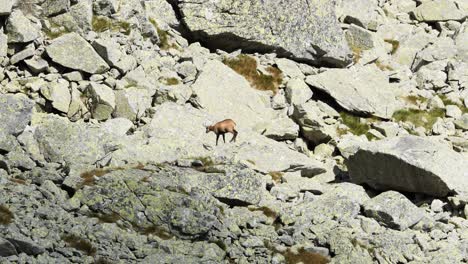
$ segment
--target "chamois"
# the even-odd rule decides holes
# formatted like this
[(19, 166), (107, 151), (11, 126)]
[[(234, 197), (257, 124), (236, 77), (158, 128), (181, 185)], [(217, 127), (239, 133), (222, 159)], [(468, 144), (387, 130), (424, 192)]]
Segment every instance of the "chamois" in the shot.
[(224, 143), (226, 143), (225, 139), (225, 135), (226, 133), (230, 133), (234, 134), (230, 142), (236, 141), (236, 136), (237, 138), (238, 133), (235, 128), (236, 124), (232, 119), (225, 119), (225, 120), (218, 122), (213, 125), (210, 125), (206, 126), (206, 133), (208, 133), (212, 130), (216, 135), (216, 145), (218, 145), (218, 140), (220, 135), (222, 135)]

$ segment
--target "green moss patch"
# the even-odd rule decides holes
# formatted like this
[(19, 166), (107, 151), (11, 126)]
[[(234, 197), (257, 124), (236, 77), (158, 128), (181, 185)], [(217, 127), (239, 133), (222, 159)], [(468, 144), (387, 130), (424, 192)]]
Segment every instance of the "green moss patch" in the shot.
[(171, 86), (180, 84), (180, 82), (177, 78), (173, 77), (169, 78), (168, 78), (164, 80), (165, 84)]
[(131, 28), (130, 23), (123, 21), (119, 21), (110, 19), (106, 17), (100, 16), (93, 16), (92, 21), (92, 27), (93, 31), (98, 32), (104, 32), (108, 30), (116, 32), (121, 32), (126, 35), (129, 35), (131, 32)]
[(266, 69), (269, 74), (265, 74), (261, 73), (257, 70), (257, 61), (252, 57), (247, 55), (241, 54), (234, 58), (226, 58), (222, 61), (225, 64), (248, 80), (251, 85), (255, 88), (259, 90), (265, 91), (269, 90), (276, 94), (278, 90), (279, 86), (283, 82), (282, 72), (278, 68), (270, 66)]
[(361, 117), (352, 115), (352, 114), (342, 111), (344, 112), (340, 112), (340, 114), (343, 124), (347, 126), (348, 128), (349, 129), (339, 130), (337, 131), (339, 135), (343, 135), (349, 132), (355, 135), (364, 135), (370, 140), (374, 139), (375, 138), (372, 134), (368, 133), (370, 129), (370, 127), (369, 123), (372, 121), (377, 121), (377, 119), (373, 118), (366, 118), (366, 122), (361, 122)]
[(439, 96), (446, 106), (449, 105), (455, 105), (461, 110), (463, 114), (466, 113), (468, 113), (468, 109), (465, 105), (455, 102), (450, 99), (445, 95), (439, 95)]
[(4, 205), (0, 205), (0, 225), (7, 225), (11, 223), (14, 218), (14, 214), (9, 210), (9, 208)]
[(170, 43), (170, 34), (166, 31), (161, 29), (158, 24), (156, 20), (153, 18), (149, 18), (150, 23), (153, 25), (156, 30), (158, 34), (159, 40), (159, 45), (160, 49), (164, 50), (168, 50), (172, 48), (176, 49), (178, 48), (176, 44), (172, 43)]
[(405, 109), (394, 112), (393, 117), (394, 121), (401, 122), (399, 121), (412, 123), (416, 127), (423, 127), (427, 130), (431, 130), (433, 125), (437, 120), (437, 118), (441, 118), (445, 116), (445, 110), (440, 108), (436, 108), (429, 111), (425, 111), (417, 109)]

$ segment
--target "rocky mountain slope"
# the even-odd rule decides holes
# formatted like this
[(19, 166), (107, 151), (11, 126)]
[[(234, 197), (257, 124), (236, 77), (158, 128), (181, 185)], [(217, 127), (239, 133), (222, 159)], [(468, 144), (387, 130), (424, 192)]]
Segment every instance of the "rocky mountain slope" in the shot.
[[(158, 0), (154, 1), (88, 0), (0, 0), (0, 263), (438, 263), (467, 263), (468, 253), (468, 5), (465, 0), (380, 0), (214, 1)], [(215, 145), (215, 135), (205, 133), (205, 126), (227, 118), (235, 119), (239, 133), (237, 142)]]

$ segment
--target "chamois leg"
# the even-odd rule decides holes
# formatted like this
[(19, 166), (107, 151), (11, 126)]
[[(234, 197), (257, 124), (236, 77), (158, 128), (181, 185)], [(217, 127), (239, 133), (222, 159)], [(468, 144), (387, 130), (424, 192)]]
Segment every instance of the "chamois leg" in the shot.
[(218, 146), (218, 141), (220, 134), (215, 134), (217, 135), (216, 140), (216, 146)]
[(224, 143), (226, 143), (225, 138), (225, 133), (222, 134), (222, 135)]
[(238, 134), (238, 133), (234, 128), (233, 132), (233, 136), (230, 142), (233, 142), (234, 141), (235, 143), (236, 139), (236, 138)]

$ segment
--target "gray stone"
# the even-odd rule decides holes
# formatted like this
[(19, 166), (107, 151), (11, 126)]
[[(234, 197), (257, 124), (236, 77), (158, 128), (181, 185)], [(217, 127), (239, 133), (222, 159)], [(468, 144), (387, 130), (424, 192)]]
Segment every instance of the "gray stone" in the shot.
[(464, 131), (468, 130), (468, 113), (465, 113), (458, 119), (454, 121), (455, 127), (463, 130)]
[(10, 63), (12, 64), (16, 64), (19, 62), (31, 57), (35, 54), (35, 49), (34, 44), (29, 44), (31, 45), (28, 45), (22, 50), (14, 54), (10, 59)]
[(338, 0), (337, 3), (337, 15), (340, 19), (346, 23), (355, 24), (366, 29), (375, 30), (378, 25), (379, 20), (379, 16), (377, 11), (378, 7), (378, 1), (374, 0)]
[(13, 245), (14, 245), (18, 253), (24, 253), (28, 255), (32, 255), (35, 256), (41, 254), (45, 252), (45, 249), (40, 246), (32, 241), (20, 240), (12, 238), (7, 238), (8, 241)]
[(289, 103), (293, 105), (299, 105), (304, 103), (313, 97), (313, 93), (309, 86), (301, 79), (292, 79), (290, 80), (289, 80), (286, 86), (286, 97)]
[(455, 43), (453, 39), (447, 37), (443, 38), (437, 38), (435, 42), (421, 51), (417, 54), (412, 66), (413, 71), (417, 71), (421, 66), (428, 64), (435, 61), (439, 61), (443, 60), (450, 59), (456, 56), (457, 52), (457, 47), (456, 49)]
[[(342, 66), (350, 63), (350, 51), (346, 44), (342, 31), (339, 26), (335, 12), (335, 4), (327, 1), (297, 1), (293, 3), (289, 2), (269, 2), (255, 1), (251, 2), (229, 1), (222, 1), (215, 3), (205, 0), (196, 2), (190, 1), (183, 1), (177, 2), (184, 18), (184, 22), (196, 38), (211, 42), (217, 47), (222, 47), (232, 50), (240, 48), (246, 51), (275, 51), (281, 55), (285, 55), (291, 58), (316, 62), (323, 62)], [(231, 10), (227, 14), (225, 10)]]
[(443, 211), (443, 207), (447, 204), (438, 199), (434, 199), (431, 204), (430, 206), (432, 211), (438, 213)]
[(25, 95), (21, 94), (12, 95), (8, 94), (4, 95), (0, 94), (0, 105), (3, 105), (0, 109), (0, 122), (3, 126), (0, 126), (0, 135), (3, 134), (19, 135), (25, 128), (31, 120), (34, 102), (28, 99)]
[(413, 13), (415, 17), (418, 21), (431, 22), (438, 21), (457, 20), (461, 20), (467, 16), (465, 12), (455, 1), (449, 0), (440, 0), (436, 1), (425, 1), (414, 10)]
[(422, 219), (424, 215), (424, 211), (416, 206), (403, 195), (394, 191), (387, 191), (365, 202), (363, 206), (366, 216), (371, 217), (388, 227), (400, 230), (404, 230), (412, 226)]
[(467, 180), (468, 164), (465, 157), (459, 153), (455, 152), (451, 147), (444, 143), (434, 140), (412, 136), (404, 136), (390, 138), (374, 142), (365, 143), (361, 144), (359, 150), (350, 157), (348, 161), (348, 167), (352, 181), (359, 183), (366, 183), (376, 189), (383, 190), (387, 190), (391, 189), (410, 192), (423, 193), (438, 197), (442, 197), (452, 192), (460, 193), (464, 193), (468, 191)]
[(275, 63), (282, 73), (283, 75), (291, 78), (295, 78), (302, 79), (305, 77), (300, 68), (299, 68), (297, 63), (288, 59), (283, 58), (275, 59)]
[[(400, 104), (396, 98), (401, 93), (395, 85), (389, 83), (387, 75), (383, 72), (379, 70), (373, 65), (362, 67), (357, 67), (349, 69), (332, 69), (320, 74), (306, 77), (306, 82), (313, 87), (325, 92), (334, 98), (341, 106), (349, 111), (359, 114), (371, 115), (384, 118), (390, 118), (394, 111), (401, 108)], [(374, 87), (380, 87), (377, 89)]]
[(71, 95), (69, 90), (69, 86), (68, 82), (62, 80), (61, 82), (55, 82), (50, 84), (49, 87), (50, 100), (52, 101), (52, 106), (57, 110), (61, 112), (66, 113), (68, 112), (71, 100)]
[(147, 16), (153, 19), (162, 27), (169, 26), (175, 28), (179, 25), (179, 21), (176, 16), (175, 10), (171, 5), (171, 1), (146, 1), (143, 3)]
[(84, 35), (92, 29), (92, 21), (93, 15), (91, 1), (80, 1), (70, 7), (70, 11), (53, 17), (49, 18), (49, 20), (52, 25), (52, 29), (57, 28), (64, 28), (66, 32), (76, 32)]
[(89, 43), (77, 34), (75, 33), (69, 33), (54, 40), (46, 49), (48, 55), (53, 61), (65, 67), (82, 71), (92, 74), (101, 73), (106, 71), (110, 68), (106, 63), (96, 52)]
[(277, 140), (294, 140), (298, 137), (299, 133), (299, 126), (292, 120), (286, 116), (281, 116), (271, 121), (262, 134), (269, 138)]
[(455, 126), (453, 122), (449, 120), (445, 120), (441, 118), (437, 118), (437, 120), (432, 127), (432, 133), (435, 135), (439, 135), (450, 136), (455, 135), (456, 131), (456, 130)]
[(8, 43), (25, 43), (30, 42), (40, 37), (40, 30), (37, 25), (33, 23), (26, 17), (23, 14), (20, 10), (16, 10), (10, 14), (6, 23), (6, 30), (8, 37)]
[(300, 126), (303, 136), (308, 140), (312, 142), (317, 145), (321, 143), (324, 143), (337, 136), (336, 125), (327, 124), (324, 120), (326, 118), (334, 115), (334, 113), (327, 113), (322, 110), (320, 104), (311, 100), (306, 103), (301, 105), (296, 105), (294, 108), (293, 118)]
[(102, 126), (103, 130), (107, 131), (108, 133), (113, 134), (117, 136), (123, 136), (133, 127), (133, 123), (129, 120), (125, 118), (113, 118), (115, 119), (110, 119), (103, 123)]
[(105, 120), (110, 118), (113, 112), (116, 107), (116, 98), (114, 93), (112, 89), (106, 85), (94, 83), (90, 83), (87, 90), (90, 95), (92, 99), (92, 110), (91, 108), (93, 118), (99, 120)]
[(9, 14), (11, 13), (13, 5), (16, 2), (13, 0), (1, 0), (0, 3), (0, 16), (10, 15)]
[(115, 66), (122, 56), (123, 55), (121, 51), (120, 50), (120, 45), (112, 39), (96, 39), (92, 44), (93, 47), (100, 56), (111, 66)]
[(458, 106), (454, 105), (447, 105), (446, 108), (446, 115), (447, 117), (451, 117), (457, 119), (461, 117), (462, 116), (462, 112)]
[(24, 61), (32, 73), (37, 74), (44, 72), (48, 69), (49, 65), (47, 61), (39, 57), (30, 59)]
[(114, 117), (123, 117), (133, 121), (142, 117), (147, 109), (151, 107), (152, 100), (152, 96), (150, 92), (146, 89), (141, 88), (137, 87), (131, 87), (123, 90), (119, 90), (115, 92), (115, 111), (113, 114)]
[(6, 257), (18, 254), (14, 245), (9, 242), (8, 240), (1, 238), (0, 239), (0, 257)]
[(53, 16), (58, 14), (67, 12), (69, 10), (70, 6), (70, 0), (47, 0), (42, 4), (42, 8), (45, 16)]
[(8, 36), (1, 31), (0, 34), (0, 57), (4, 57), (7, 56), (8, 44)]

